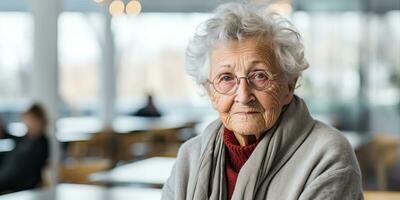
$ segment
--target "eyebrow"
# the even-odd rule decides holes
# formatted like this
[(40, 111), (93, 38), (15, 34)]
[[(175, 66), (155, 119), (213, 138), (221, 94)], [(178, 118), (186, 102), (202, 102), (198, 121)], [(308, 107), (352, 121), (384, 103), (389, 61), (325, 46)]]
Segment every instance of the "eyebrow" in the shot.
[(266, 62), (260, 60), (256, 60), (251, 62), (250, 63), (249, 71), (253, 70), (256, 66), (257, 64), (261, 64), (265, 65), (266, 69), (265, 70), (269, 69), (270, 67), (270, 65)]
[[(250, 68), (249, 66), (248, 71), (253, 71), (257, 64), (263, 64), (267, 67), (266, 68), (261, 70), (267, 70), (270, 68), (270, 65), (266, 62), (262, 60), (254, 60), (250, 62), (249, 61)], [(232, 65), (228, 64), (221, 64), (223, 65), (219, 65), (218, 70), (219, 71), (221, 71), (221, 69), (228, 69), (232, 68)], [(256, 68), (255, 70), (260, 70)]]
[[(260, 64), (258, 63), (264, 64), (268, 66), (268, 63), (265, 62), (261, 60), (254, 60), (256, 61), (251, 61), (250, 63), (251, 67), (249, 68), (253, 68), (255, 66), (253, 65)], [(225, 68), (229, 68), (233, 67), (229, 64), (225, 64), (223, 65), (219, 65), (219, 67)]]
[(232, 66), (228, 64), (226, 64), (218, 66), (221, 68), (221, 67), (224, 68), (231, 68)]
[(266, 64), (268, 64), (264, 61), (260, 60), (256, 60), (249, 62), (254, 65), (255, 64), (261, 63)]

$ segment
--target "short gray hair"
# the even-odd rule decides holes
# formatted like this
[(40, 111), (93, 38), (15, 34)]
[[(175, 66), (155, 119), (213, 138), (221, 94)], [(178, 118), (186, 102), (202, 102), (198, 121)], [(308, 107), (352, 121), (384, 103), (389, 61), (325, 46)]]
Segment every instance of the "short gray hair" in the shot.
[(203, 85), (207, 82), (210, 70), (209, 53), (216, 44), (221, 41), (234, 40), (239, 40), (243, 38), (255, 36), (267, 39), (271, 42), (275, 58), (277, 62), (290, 78), (295, 78), (301, 75), (302, 71), (310, 66), (304, 56), (304, 48), (300, 35), (290, 21), (276, 13), (268, 12), (265, 6), (260, 6), (242, 3), (227, 3), (219, 6), (215, 11), (215, 15), (198, 26), (195, 34), (189, 43), (186, 52), (186, 71), (198, 84)]

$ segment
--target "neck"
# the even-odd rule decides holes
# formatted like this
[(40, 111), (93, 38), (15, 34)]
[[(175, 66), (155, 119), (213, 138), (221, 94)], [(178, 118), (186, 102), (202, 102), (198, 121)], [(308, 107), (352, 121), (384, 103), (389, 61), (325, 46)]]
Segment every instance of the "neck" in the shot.
[(234, 133), (234, 134), (240, 145), (241, 146), (245, 146), (253, 144), (262, 136), (260, 134), (248, 135), (244, 135), (236, 133)]

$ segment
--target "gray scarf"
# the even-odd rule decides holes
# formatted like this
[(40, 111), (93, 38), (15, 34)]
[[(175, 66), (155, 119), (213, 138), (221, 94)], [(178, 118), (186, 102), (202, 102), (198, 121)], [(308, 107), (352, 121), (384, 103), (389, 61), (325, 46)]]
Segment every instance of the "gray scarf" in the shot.
[[(291, 156), (306, 138), (312, 129), (315, 122), (311, 117), (303, 100), (295, 96), (290, 104), (282, 111), (281, 115), (275, 125), (264, 134), (266, 134), (257, 146), (250, 157), (239, 172), (232, 200), (255, 199), (266, 199), (266, 191), (273, 177)], [(208, 199), (213, 200), (222, 200), (227, 199), (227, 194), (225, 172), (225, 146), (223, 142), (223, 127), (221, 121), (217, 120), (210, 125), (205, 131), (202, 139), (205, 145), (203, 147), (199, 165), (195, 177), (188, 182), (187, 199), (200, 200)]]

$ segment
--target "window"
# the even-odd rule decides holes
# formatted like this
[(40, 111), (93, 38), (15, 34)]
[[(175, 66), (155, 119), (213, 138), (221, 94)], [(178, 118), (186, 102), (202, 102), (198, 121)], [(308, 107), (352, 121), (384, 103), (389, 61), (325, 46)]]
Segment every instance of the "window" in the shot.
[(28, 71), (30, 67), (32, 59), (33, 19), (31, 14), (23, 12), (1, 12), (0, 15), (0, 89), (0, 98), (19, 98), (26, 97), (26, 94), (29, 90), (29, 82)]
[(58, 39), (59, 57), (59, 70), (60, 92), (65, 110), (70, 113), (64, 113), (64, 115), (91, 115), (96, 112), (98, 103), (97, 99), (98, 85), (98, 73), (101, 51), (100, 47), (101, 31), (99, 25), (102, 19), (101, 14), (89, 14), (81, 13), (65, 12), (59, 15), (59, 35)]
[(32, 63), (33, 39), (33, 18), (30, 13), (24, 12), (0, 12), (0, 94), (0, 116), (6, 123), (12, 121), (19, 121), (19, 113), (24, 107), (26, 103), (28, 103), (30, 87), (30, 78), (29, 76)]
[(195, 83), (186, 75), (184, 68), (184, 60), (185, 50), (188, 42), (194, 32), (196, 27), (210, 15), (206, 14), (172, 13), (143, 13), (138, 16), (129, 16), (125, 15), (117, 17), (113, 19), (113, 29), (115, 34), (117, 59), (118, 60), (117, 97), (118, 106), (122, 112), (133, 109), (141, 105), (141, 100), (145, 99), (146, 92), (150, 92), (155, 95), (155, 99), (159, 105), (164, 104), (169, 106), (164, 106), (164, 110), (179, 105), (179, 107), (189, 106), (194, 104), (203, 105), (207, 104), (198, 94)]

